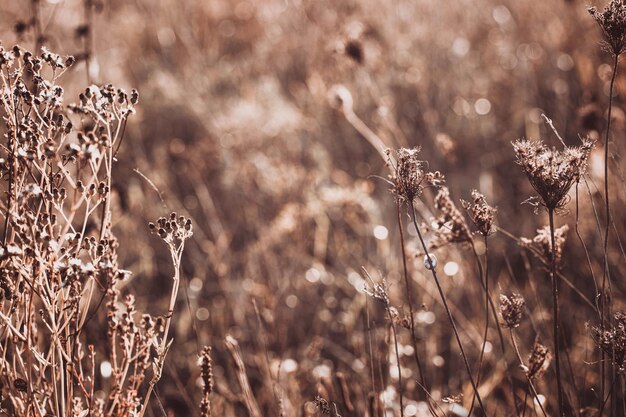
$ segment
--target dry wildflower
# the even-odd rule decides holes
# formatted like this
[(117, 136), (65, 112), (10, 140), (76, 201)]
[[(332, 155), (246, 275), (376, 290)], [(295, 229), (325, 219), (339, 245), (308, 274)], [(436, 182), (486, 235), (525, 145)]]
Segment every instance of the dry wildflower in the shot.
[(600, 326), (594, 326), (592, 329), (592, 335), (596, 343), (607, 355), (617, 369), (619, 373), (626, 374), (626, 312), (616, 312), (614, 315), (614, 323), (609, 330), (605, 325), (604, 329)]
[(328, 401), (322, 397), (320, 396), (316, 396), (315, 400), (314, 400), (316, 408), (318, 409), (319, 413), (323, 416), (330, 416), (331, 414), (331, 407)]
[(391, 177), (391, 181), (393, 185), (392, 190), (397, 198), (411, 203), (415, 198), (420, 196), (427, 185), (441, 185), (444, 181), (444, 177), (439, 171), (431, 172), (427, 171), (427, 163), (419, 159), (418, 155), (421, 149), (420, 147), (412, 148), (400, 148), (397, 152), (397, 165), (394, 172)]
[(503, 294), (500, 295), (500, 300), (499, 307), (500, 313), (504, 321), (501, 326), (511, 329), (518, 327), (520, 323), (525, 303), (524, 298), (519, 294), (514, 293), (510, 296)]
[(149, 223), (149, 227), (152, 232), (158, 234), (160, 238), (164, 240), (169, 246), (177, 246), (193, 235), (192, 220), (184, 217), (185, 216), (179, 216), (173, 211), (168, 218), (164, 217), (160, 217), (155, 223)]
[(386, 281), (383, 279), (381, 283), (373, 283), (373, 281), (371, 285), (366, 284), (363, 289), (366, 294), (382, 302), (389, 307), (390, 303)]
[(601, 13), (594, 7), (589, 7), (588, 11), (598, 24), (602, 30), (605, 40), (613, 54), (618, 55), (624, 52), (626, 45), (626, 2), (623, 0), (611, 0)]
[[(531, 249), (534, 253), (542, 258), (544, 262), (548, 263), (551, 259), (552, 253), (552, 248), (550, 230), (550, 226), (544, 226), (543, 228), (537, 229), (537, 235), (531, 239), (523, 237), (519, 240), (520, 246)], [(569, 230), (569, 226), (567, 224), (555, 229), (554, 233), (556, 250), (555, 251), (555, 260), (558, 265), (562, 257), (563, 250), (566, 240), (567, 234)]]
[(211, 417), (211, 404), (210, 397), (214, 389), (213, 382), (213, 375), (211, 355), (211, 346), (205, 346), (201, 353), (201, 361), (200, 365), (201, 371), (201, 378), (203, 382), (203, 397), (200, 404), (201, 417)]
[(536, 340), (533, 347), (532, 351), (529, 356), (528, 363), (528, 368), (526, 372), (529, 379), (538, 379), (542, 377), (550, 366), (552, 355), (548, 348), (540, 343), (538, 340)]
[(497, 212), (497, 208), (490, 206), (486, 201), (485, 196), (475, 189), (471, 193), (473, 202), (462, 200), (462, 205), (469, 215), (472, 222), (482, 236), (489, 236), (493, 231), (493, 226)]
[(550, 210), (562, 208), (567, 202), (567, 194), (572, 185), (579, 180), (585, 171), (590, 152), (593, 148), (593, 141), (584, 139), (581, 147), (566, 147), (562, 150), (547, 147), (543, 142), (522, 139), (513, 143), (516, 156), (516, 162), (521, 165), (535, 191), (539, 194), (540, 201), (527, 200), (537, 206), (542, 205)]
[(435, 197), (435, 208), (441, 213), (433, 222), (438, 226), (431, 244), (431, 249), (435, 249), (443, 246), (449, 243), (460, 243), (471, 242), (472, 239), (470, 230), (462, 213), (456, 206), (450, 195), (449, 188), (442, 186)]

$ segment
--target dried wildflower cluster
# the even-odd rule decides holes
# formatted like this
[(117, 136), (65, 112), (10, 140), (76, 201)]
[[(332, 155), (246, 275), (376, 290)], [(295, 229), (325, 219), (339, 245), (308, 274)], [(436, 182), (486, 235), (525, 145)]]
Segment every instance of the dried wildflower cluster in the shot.
[(606, 353), (608, 358), (615, 366), (619, 373), (626, 374), (626, 313), (622, 311), (614, 313), (614, 324), (609, 329), (598, 326), (592, 327), (592, 336), (599, 347)]
[(422, 194), (423, 189), (428, 185), (441, 185), (444, 181), (444, 177), (439, 171), (431, 172), (427, 171), (427, 166), (426, 162), (419, 159), (420, 147), (410, 148), (400, 148), (397, 152), (397, 164), (391, 177), (391, 181), (393, 185), (392, 190), (396, 197), (404, 201), (411, 202)]
[(331, 403), (324, 398), (318, 395), (314, 401), (316, 407), (320, 415), (326, 417), (341, 417), (338, 411), (335, 403)]
[(150, 230), (155, 233), (169, 245), (177, 246), (193, 235), (192, 220), (184, 217), (185, 216), (179, 216), (173, 211), (168, 218), (162, 217), (158, 219), (155, 223), (149, 223)]
[(211, 346), (207, 346), (203, 348), (200, 357), (200, 363), (201, 377), (203, 384), (202, 392), (204, 393), (200, 405), (201, 417), (211, 417), (211, 404), (210, 397), (214, 389), (213, 380), (213, 374), (211, 354)]
[(532, 380), (541, 378), (549, 368), (552, 358), (552, 354), (547, 347), (543, 345), (537, 340), (534, 345), (528, 359), (528, 365), (526, 371), (527, 377)]
[(518, 327), (521, 321), (525, 303), (524, 298), (519, 294), (514, 293), (510, 296), (503, 294), (500, 295), (499, 310), (503, 320), (502, 326), (510, 329)]
[[(552, 246), (549, 226), (544, 226), (543, 228), (537, 229), (537, 235), (531, 239), (522, 237), (519, 242), (521, 246), (530, 249), (536, 255), (542, 259), (546, 264), (550, 262), (552, 255)], [(569, 225), (565, 224), (555, 230), (555, 260), (558, 266), (562, 257), (564, 247), (569, 229)]]
[[(0, 178), (5, 184), (0, 203), (3, 213), (0, 229), (0, 349), (0, 386), (15, 386), (11, 396), (2, 400), (2, 407), (15, 415), (136, 416), (143, 412), (146, 378), (160, 353), (158, 342), (165, 338), (167, 319), (137, 314), (134, 296), (123, 294), (121, 287), (131, 274), (117, 265), (119, 244), (111, 229), (111, 181), (116, 152), (122, 140), (124, 128), (139, 98), (136, 90), (129, 94), (112, 86), (90, 87), (80, 96), (80, 103), (65, 107), (64, 90), (58, 83), (59, 78), (74, 62), (74, 58), (57, 55), (44, 48), (38, 56), (17, 46), (9, 50), (0, 47), (0, 114), (2, 118), (3, 145), (0, 149)], [(191, 224), (178, 218), (164, 223), (164, 239), (175, 241), (191, 236)], [(107, 332), (99, 335), (84, 331), (89, 320), (106, 319)], [(111, 368), (110, 379), (103, 384), (97, 369), (105, 361)], [(91, 303), (99, 291), (103, 294), (101, 303)]]
[(522, 167), (535, 191), (539, 194), (540, 201), (534, 203), (538, 206), (541, 205), (550, 210), (562, 208), (567, 202), (567, 194), (572, 186), (585, 172), (589, 156), (594, 144), (591, 140), (585, 139), (580, 147), (566, 147), (562, 150), (547, 147), (543, 142), (526, 140), (522, 139), (513, 143), (516, 156), (516, 162)]
[(616, 55), (623, 53), (626, 47), (626, 2), (623, 0), (611, 0), (601, 13), (594, 7), (589, 7), (588, 11), (598, 24), (603, 33), (605, 40), (609, 47), (611, 52)]
[(388, 292), (386, 281), (383, 279), (381, 283), (372, 283), (370, 287), (370, 285), (364, 285), (363, 291), (368, 295), (382, 302), (385, 306), (389, 306), (390, 302)]
[(493, 231), (493, 228), (497, 212), (497, 208), (490, 206), (486, 201), (485, 196), (475, 189), (471, 193), (473, 202), (462, 200), (462, 206), (468, 213), (472, 222), (480, 234), (485, 237), (490, 235)]
[(462, 213), (456, 206), (450, 195), (449, 188), (442, 186), (435, 197), (435, 207), (439, 212), (440, 215), (433, 221), (438, 226), (430, 243), (431, 249), (435, 249), (450, 243), (460, 243), (471, 242), (472, 238), (470, 230)]

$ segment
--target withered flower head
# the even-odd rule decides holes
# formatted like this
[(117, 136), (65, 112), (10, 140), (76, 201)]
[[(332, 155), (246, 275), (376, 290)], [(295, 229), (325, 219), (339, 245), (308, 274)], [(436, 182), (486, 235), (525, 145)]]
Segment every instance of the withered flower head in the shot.
[[(522, 237), (520, 240), (520, 245), (530, 249), (539, 257), (544, 257), (543, 260), (548, 263), (551, 259), (552, 253), (552, 248), (550, 230), (550, 226), (544, 226), (543, 228), (537, 229), (537, 235), (532, 239)], [(569, 225), (565, 224), (555, 230), (555, 244), (556, 248), (555, 253), (555, 259), (557, 264), (560, 262), (569, 229)]]
[(435, 197), (435, 207), (440, 213), (439, 217), (434, 220), (438, 228), (435, 232), (435, 236), (431, 244), (432, 249), (438, 248), (449, 243), (462, 243), (472, 241), (471, 233), (463, 215), (453, 202), (448, 187), (442, 186)]
[(605, 40), (610, 48), (611, 52), (619, 56), (626, 48), (626, 2), (623, 0), (611, 0), (601, 13), (594, 7), (587, 8), (589, 12), (599, 25), (603, 33)]
[(537, 379), (542, 377), (550, 366), (552, 355), (548, 348), (540, 343), (537, 339), (529, 356), (528, 363), (527, 375), (529, 379)]
[(439, 171), (431, 172), (427, 171), (427, 163), (419, 159), (418, 155), (421, 149), (419, 146), (412, 148), (400, 148), (397, 152), (397, 166), (394, 173), (392, 174), (391, 179), (393, 186), (392, 190), (397, 198), (411, 202), (422, 194), (423, 189), (428, 185), (441, 185), (444, 181), (444, 177)]
[(203, 384), (203, 397), (200, 405), (201, 417), (211, 417), (211, 406), (210, 397), (214, 389), (212, 361), (211, 356), (211, 346), (205, 346), (201, 353), (201, 364), (200, 362), (201, 377)]
[(471, 194), (472, 195), (473, 203), (463, 200), (461, 201), (464, 208), (469, 214), (470, 218), (480, 234), (485, 237), (491, 234), (493, 230), (493, 226), (497, 212), (497, 208), (491, 206), (487, 203), (483, 194), (474, 189)]
[(501, 326), (508, 328), (515, 328), (519, 326), (521, 319), (525, 302), (524, 298), (521, 295), (513, 293), (510, 297), (503, 294), (500, 295), (499, 311), (504, 321)]
[(567, 202), (567, 194), (572, 185), (584, 174), (590, 152), (593, 148), (594, 142), (585, 138), (581, 147), (566, 147), (562, 150), (547, 147), (542, 141), (533, 141), (521, 139), (514, 142), (513, 146), (516, 153), (516, 162), (522, 167), (535, 191), (539, 194), (540, 200), (538, 205), (542, 205), (551, 210), (562, 208)]
[(598, 345), (607, 355), (621, 374), (626, 374), (626, 312), (616, 312), (614, 315), (614, 323), (612, 327), (603, 329), (599, 326), (592, 327), (592, 335), (595, 341)]

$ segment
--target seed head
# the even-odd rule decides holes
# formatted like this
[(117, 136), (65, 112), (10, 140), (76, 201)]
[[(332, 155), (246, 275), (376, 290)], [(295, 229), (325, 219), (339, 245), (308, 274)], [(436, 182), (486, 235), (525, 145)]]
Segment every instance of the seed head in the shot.
[(487, 203), (483, 194), (474, 189), (471, 194), (474, 202), (470, 202), (462, 200), (462, 204), (464, 208), (468, 213), (474, 225), (482, 236), (489, 236), (493, 230), (493, 226), (497, 212), (497, 208), (491, 206)]
[(443, 185), (439, 190), (435, 198), (435, 207), (440, 213), (439, 217), (434, 220), (438, 227), (431, 243), (431, 248), (437, 248), (449, 243), (460, 243), (471, 242), (472, 239), (470, 230), (462, 213), (456, 206), (450, 195), (449, 189)]
[(537, 339), (534, 344), (532, 352), (529, 356), (528, 363), (527, 375), (529, 379), (537, 379), (542, 377), (550, 366), (552, 355), (548, 348), (540, 343)]
[[(543, 260), (548, 263), (551, 259), (552, 253), (552, 248), (550, 230), (550, 226), (544, 226), (543, 228), (537, 229), (537, 235), (532, 239), (522, 237), (520, 240), (520, 245), (530, 249), (541, 258), (543, 255)], [(555, 232), (555, 258), (557, 265), (560, 261), (562, 256), (564, 245), (566, 241), (567, 233), (570, 227), (566, 224), (554, 230)]]
[(589, 155), (595, 142), (585, 138), (581, 147), (566, 147), (562, 150), (547, 147), (543, 142), (521, 139), (512, 143), (516, 154), (516, 160), (526, 174), (531, 184), (540, 197), (537, 206), (541, 205), (551, 210), (562, 208), (568, 202), (567, 195), (572, 185), (579, 180), (585, 171)]
[(412, 148), (400, 148), (397, 152), (397, 166), (391, 178), (393, 186), (392, 190), (398, 199), (404, 200), (410, 202), (421, 195), (426, 185), (441, 185), (444, 181), (444, 177), (439, 171), (431, 172), (427, 171), (427, 163), (419, 159), (418, 155), (421, 149), (419, 146)]
[(510, 297), (503, 294), (500, 295), (499, 311), (504, 321), (501, 326), (508, 328), (515, 328), (519, 326), (523, 312), (525, 301), (521, 295), (513, 293)]
[(613, 54), (620, 55), (626, 48), (626, 2), (623, 0), (611, 0), (601, 13), (594, 7), (589, 7), (588, 11), (600, 27), (603, 33), (604, 39)]
[(592, 328), (592, 336), (596, 343), (607, 355), (621, 374), (626, 374), (626, 312), (616, 312), (614, 315), (614, 324), (609, 328), (597, 326)]

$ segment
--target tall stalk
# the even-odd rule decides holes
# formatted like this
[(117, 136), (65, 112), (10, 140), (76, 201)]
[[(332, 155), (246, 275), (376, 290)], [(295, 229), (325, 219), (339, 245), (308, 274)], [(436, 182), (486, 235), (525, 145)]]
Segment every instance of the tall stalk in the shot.
[(407, 297), (407, 301), (409, 306), (410, 320), (410, 328), (414, 352), (414, 358), (418, 369), (421, 385), (427, 390), (428, 388), (426, 384), (423, 369), (418, 352), (417, 339), (415, 331), (414, 314), (414, 310), (412, 296), (412, 292), (410, 287), (406, 252), (404, 244), (404, 235), (401, 214), (401, 207), (399, 201), (397, 204), (397, 217), (400, 236), (401, 249), (402, 257), (404, 278)]
[[(487, 415), (486, 411), (474, 380), (470, 366), (456, 326), (456, 324), (449, 308), (446, 298), (435, 270), (434, 265), (430, 264), (430, 271), (431, 271), (444, 307), (451, 325), (464, 362), (465, 367), (477, 400), (484, 415)], [(427, 260), (430, 262), (431, 257), (422, 235), (416, 219), (416, 211), (413, 201), (409, 201), (412, 220), (416, 230)]]
[(557, 382), (558, 401), (559, 409), (559, 416), (563, 416), (563, 394), (560, 367), (560, 360), (559, 321), (558, 283), (558, 278), (556, 272), (556, 247), (554, 221), (554, 208), (548, 209), (549, 215), (550, 230), (551, 244), (551, 253), (550, 272), (552, 285), (553, 307), (553, 323), (555, 362)]
[[(605, 229), (603, 251), (604, 263), (602, 283), (601, 304), (601, 327), (604, 331), (605, 321), (605, 313), (610, 317), (610, 301), (610, 297), (606, 297), (606, 289), (607, 281), (609, 281), (609, 291), (610, 289), (608, 251), (609, 235), (611, 222), (609, 188), (609, 137), (610, 133), (614, 86), (617, 73), (619, 58), (619, 54), (614, 53), (614, 60), (609, 91), (609, 100), (607, 120), (607, 126), (605, 134), (604, 165), (604, 175), (605, 209), (606, 225)], [(605, 355), (602, 350), (601, 357), (601, 398), (604, 398), (606, 389), (606, 372), (604, 364), (604, 359)], [(604, 402), (601, 409), (604, 410)], [(607, 313), (605, 306), (609, 309)]]

